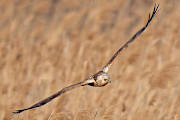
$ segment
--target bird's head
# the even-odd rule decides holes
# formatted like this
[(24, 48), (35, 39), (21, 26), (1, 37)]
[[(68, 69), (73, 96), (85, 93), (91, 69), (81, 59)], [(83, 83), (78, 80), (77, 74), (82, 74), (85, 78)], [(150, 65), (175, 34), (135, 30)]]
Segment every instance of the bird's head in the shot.
[(99, 79), (106, 81), (104, 82), (111, 83), (110, 76), (106, 73), (103, 72), (102, 74), (98, 76), (98, 80)]
[(110, 77), (107, 73), (103, 72), (99, 72), (101, 73), (97, 74), (96, 78), (96, 82), (95, 86), (99, 87), (107, 85), (109, 83), (111, 83)]

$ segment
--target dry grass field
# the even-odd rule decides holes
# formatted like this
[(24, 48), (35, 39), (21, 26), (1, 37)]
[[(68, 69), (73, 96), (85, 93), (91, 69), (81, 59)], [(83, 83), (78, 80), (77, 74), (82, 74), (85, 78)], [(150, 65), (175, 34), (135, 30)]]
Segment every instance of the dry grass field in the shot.
[[(0, 3), (0, 97), (0, 120), (180, 120), (180, 0), (159, 0), (157, 1), (149, 0), (70, 0), (1, 0)], [(64, 87), (83, 80), (89, 75), (98, 71), (110, 58), (114, 52), (145, 24), (148, 18), (148, 14), (152, 12), (155, 2), (160, 4), (160, 9), (156, 16), (151, 23), (147, 30), (116, 58), (109, 72), (112, 82), (105, 87), (95, 88), (88, 86), (78, 88), (66, 93), (42, 107), (24, 112), (16, 115), (12, 114), (14, 110), (28, 107), (42, 99), (47, 97)]]

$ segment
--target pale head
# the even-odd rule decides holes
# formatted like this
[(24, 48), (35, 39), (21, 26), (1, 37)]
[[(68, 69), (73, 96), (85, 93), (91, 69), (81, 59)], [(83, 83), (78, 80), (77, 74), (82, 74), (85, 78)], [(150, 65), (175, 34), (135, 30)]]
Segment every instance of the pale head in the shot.
[(103, 72), (100, 72), (98, 73), (94, 76), (95, 82), (94, 86), (99, 87), (104, 86), (111, 82), (110, 77), (107, 73)]

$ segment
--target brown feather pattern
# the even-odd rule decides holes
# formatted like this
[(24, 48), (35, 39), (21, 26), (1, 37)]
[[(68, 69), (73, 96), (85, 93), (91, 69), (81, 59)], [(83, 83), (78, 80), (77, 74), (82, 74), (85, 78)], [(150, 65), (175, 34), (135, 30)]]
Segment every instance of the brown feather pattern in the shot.
[(155, 4), (154, 9), (152, 14), (153, 15), (149, 14), (149, 18), (145, 26), (143, 27), (137, 32), (133, 35), (133, 37), (124, 44), (111, 58), (108, 62), (103, 68), (103, 69), (98, 72), (95, 74), (88, 77), (88, 78), (81, 82), (79, 82), (75, 84), (69, 86), (62, 89), (56, 93), (46, 98), (35, 104), (30, 107), (23, 109), (17, 110), (14, 112), (12, 113), (20, 113), (24, 111), (36, 108), (46, 104), (57, 97), (66, 92), (75, 88), (82, 86), (88, 85), (97, 87), (101, 87), (104, 86), (110, 82), (110, 80), (108, 79), (110, 79), (108, 74), (107, 73), (109, 68), (113, 61), (117, 56), (124, 48), (128, 47), (129, 44), (134, 41), (136, 37), (140, 35), (147, 27), (152, 20), (154, 16), (155, 16), (157, 11), (159, 7), (160, 6)]
[(24, 111), (39, 107), (46, 104), (55, 98), (68, 91), (78, 87), (86, 85), (87, 82), (86, 81), (82, 81), (82, 82), (77, 83), (69, 86), (62, 89), (56, 93), (50, 96), (45, 99), (44, 99), (39, 102), (35, 104), (30, 107), (23, 109), (17, 110), (14, 112), (12, 113), (20, 113)]
[(157, 4), (155, 4), (152, 15), (150, 14), (149, 13), (149, 18), (145, 26), (144, 26), (137, 32), (131, 37), (133, 38), (130, 38), (121, 48), (120, 47), (118, 51), (116, 51), (116, 52), (111, 58), (108, 62), (103, 68), (103, 71), (106, 72), (107, 72), (113, 61), (117, 56), (124, 48), (128, 47), (129, 44), (135, 40), (135, 38), (136, 38), (147, 28), (149, 24), (152, 20), (153, 18), (156, 14), (159, 7), (159, 4), (155, 5)]

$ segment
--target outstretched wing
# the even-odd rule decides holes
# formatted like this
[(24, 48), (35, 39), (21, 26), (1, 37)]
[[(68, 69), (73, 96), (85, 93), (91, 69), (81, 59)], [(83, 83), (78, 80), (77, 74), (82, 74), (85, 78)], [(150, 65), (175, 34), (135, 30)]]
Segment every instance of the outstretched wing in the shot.
[(108, 62), (103, 68), (102, 71), (107, 72), (108, 72), (108, 70), (111, 65), (113, 61), (117, 56), (124, 48), (128, 47), (129, 44), (134, 41), (136, 37), (140, 35), (147, 27), (153, 18), (156, 14), (159, 7), (159, 4), (155, 5), (157, 4), (155, 4), (152, 15), (150, 14), (149, 13), (149, 18), (145, 26), (141, 28), (138, 32), (135, 32), (137, 33), (133, 35), (133, 37), (124, 44), (112, 57)]
[(41, 106), (46, 104), (55, 98), (66, 92), (75, 88), (78, 87), (86, 85), (94, 81), (90, 80), (86, 80), (81, 82), (80, 82), (69, 86), (62, 89), (56, 93), (50, 96), (45, 99), (44, 99), (39, 102), (35, 104), (30, 107), (27, 108), (14, 111), (13, 113), (18, 114), (16, 113), (20, 113), (24, 111), (32, 109), (37, 107), (41, 107)]

